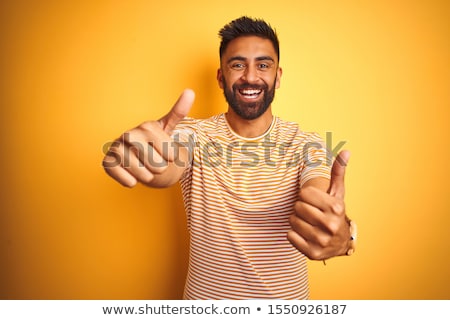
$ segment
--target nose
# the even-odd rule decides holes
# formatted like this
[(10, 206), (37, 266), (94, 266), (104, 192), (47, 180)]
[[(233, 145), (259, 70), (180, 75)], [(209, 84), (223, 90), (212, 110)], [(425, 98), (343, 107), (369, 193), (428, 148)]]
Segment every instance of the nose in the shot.
[(256, 66), (249, 65), (245, 70), (241, 78), (245, 81), (249, 83), (253, 83), (257, 82), (258, 78), (258, 74)]

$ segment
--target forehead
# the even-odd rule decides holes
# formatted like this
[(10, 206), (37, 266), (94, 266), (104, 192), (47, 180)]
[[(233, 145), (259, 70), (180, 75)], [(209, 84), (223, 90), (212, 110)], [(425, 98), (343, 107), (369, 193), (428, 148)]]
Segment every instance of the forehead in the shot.
[(229, 58), (234, 56), (238, 56), (250, 59), (262, 56), (268, 56), (272, 57), (274, 61), (277, 61), (277, 56), (274, 47), (272, 43), (269, 39), (262, 38), (257, 36), (242, 36), (232, 40), (228, 45), (224, 53), (222, 58), (225, 62)]

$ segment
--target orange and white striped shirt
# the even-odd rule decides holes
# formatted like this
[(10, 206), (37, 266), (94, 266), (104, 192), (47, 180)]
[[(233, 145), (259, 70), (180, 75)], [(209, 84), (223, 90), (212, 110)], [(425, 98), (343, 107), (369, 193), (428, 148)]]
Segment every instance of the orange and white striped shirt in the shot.
[(228, 124), (224, 113), (205, 120), (186, 118), (177, 127), (175, 133), (191, 137), (191, 162), (181, 178), (181, 184), (190, 237), (190, 247), (189, 266), (184, 295), (184, 299), (308, 299), (309, 293), (306, 258), (287, 241), (287, 233), (290, 228), (289, 217), (293, 212), (294, 204), (298, 197), (299, 188), (308, 180), (318, 176), (329, 178), (330, 170), (326, 151), (318, 134), (301, 132), (297, 124), (274, 117), (271, 127), (262, 136), (254, 138), (244, 138), (235, 133)]

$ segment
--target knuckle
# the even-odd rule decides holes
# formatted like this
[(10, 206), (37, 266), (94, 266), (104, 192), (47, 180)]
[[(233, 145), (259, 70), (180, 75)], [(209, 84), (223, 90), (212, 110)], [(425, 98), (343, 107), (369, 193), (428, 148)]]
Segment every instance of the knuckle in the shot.
[(291, 226), (294, 226), (296, 223), (296, 216), (294, 215), (290, 215), (289, 218), (289, 222)]
[(104, 159), (102, 162), (102, 166), (105, 172), (109, 175), (111, 175), (111, 173), (112, 167), (108, 161)]
[(340, 224), (338, 220), (336, 219), (332, 219), (328, 222), (327, 227), (327, 228), (331, 235), (337, 235), (340, 229)]
[(118, 140), (125, 143), (129, 141), (130, 139), (130, 135), (132, 134), (133, 130), (128, 130), (130, 131), (125, 131), (119, 138)]
[(112, 167), (114, 167), (115, 162), (113, 158), (112, 160), (110, 156), (105, 156), (102, 162), (102, 166), (107, 173), (109, 173)]
[(320, 252), (321, 251), (316, 250), (312, 250), (304, 254), (311, 260), (322, 260), (322, 256)]
[(295, 212), (300, 213), (302, 212), (303, 206), (302, 202), (300, 201), (296, 201), (294, 205), (294, 208)]
[(108, 149), (106, 153), (107, 156), (113, 154), (118, 154), (122, 146), (122, 143), (119, 141), (117, 140), (112, 143), (111, 144)]
[(330, 237), (324, 234), (321, 234), (317, 236), (316, 241), (319, 247), (324, 248), (325, 248), (329, 245), (330, 241)]
[(125, 132), (122, 136), (123, 141), (129, 145), (133, 145), (133, 146), (139, 143), (140, 137), (141, 136), (139, 132), (135, 130), (132, 130)]
[(108, 172), (110, 169), (121, 165), (122, 161), (122, 158), (121, 154), (118, 149), (113, 148), (108, 151), (108, 152), (105, 156), (102, 161), (102, 165), (104, 169)]
[(158, 129), (159, 126), (157, 122), (155, 121), (147, 121), (142, 123), (136, 128), (139, 129), (140, 131), (147, 132), (151, 132), (157, 129)]
[(151, 172), (155, 173), (156, 174), (160, 174), (166, 171), (168, 167), (168, 166), (166, 161), (163, 161), (163, 162), (156, 164), (151, 167)]
[(143, 138), (154, 130), (154, 125), (153, 127), (152, 122), (144, 122), (136, 127), (123, 133), (121, 136), (119, 140), (123, 141), (127, 143), (132, 144), (136, 142), (137, 141), (146, 140)]
[(116, 145), (111, 146), (107, 153), (106, 157), (114, 157), (118, 155), (121, 155), (122, 152), (121, 152), (123, 148), (122, 148), (120, 144)]
[(344, 213), (345, 211), (345, 206), (343, 201), (338, 199), (334, 199), (330, 205), (330, 207), (333, 213), (340, 215)]
[(151, 172), (158, 173), (163, 173), (168, 167), (168, 161), (164, 159), (165, 158), (152, 147), (148, 147), (148, 152), (147, 159), (144, 159), (147, 167)]
[(291, 245), (295, 247), (298, 251), (303, 252), (305, 251), (305, 249), (302, 244), (298, 241), (298, 237), (297, 233), (293, 230), (289, 230), (286, 235), (287, 239), (291, 244)]
[(293, 245), (294, 243), (294, 239), (293, 241), (294, 233), (296, 233), (292, 230), (289, 230), (287, 233), (287, 238)]

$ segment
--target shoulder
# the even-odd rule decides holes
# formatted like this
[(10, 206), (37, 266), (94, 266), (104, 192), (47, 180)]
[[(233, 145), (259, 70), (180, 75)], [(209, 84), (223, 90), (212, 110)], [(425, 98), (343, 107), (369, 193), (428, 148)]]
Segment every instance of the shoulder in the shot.
[(205, 119), (199, 119), (191, 118), (187, 117), (180, 121), (173, 132), (180, 132), (193, 134), (196, 136), (218, 136), (226, 134), (227, 128), (225, 119), (222, 113)]
[(218, 114), (206, 119), (198, 119), (190, 117), (186, 117), (179, 122), (176, 127), (175, 130), (190, 128), (195, 129), (214, 127), (215, 126), (222, 122), (223, 122), (223, 114)]
[(277, 139), (284, 141), (289, 141), (296, 144), (313, 143), (318, 143), (323, 144), (323, 140), (321, 136), (317, 132), (307, 131), (303, 131), (298, 123), (284, 120), (280, 118), (277, 118), (276, 133)]

